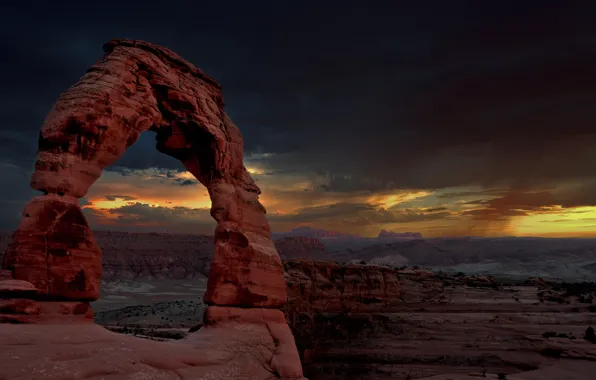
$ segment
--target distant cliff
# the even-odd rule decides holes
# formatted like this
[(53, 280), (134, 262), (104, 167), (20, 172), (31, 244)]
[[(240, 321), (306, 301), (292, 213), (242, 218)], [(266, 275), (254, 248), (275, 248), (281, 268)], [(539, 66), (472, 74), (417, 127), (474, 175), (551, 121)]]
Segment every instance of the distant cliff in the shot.
[[(524, 286), (501, 286), (494, 277), (457, 274), (433, 273), (422, 270), (395, 269), (371, 265), (347, 264), (297, 259), (284, 261), (288, 301), (284, 311), (299, 350), (306, 378), (317, 380), (350, 379), (414, 379), (449, 373), (479, 373), (484, 368), (491, 374), (520, 372), (550, 365), (548, 354), (553, 347), (565, 357), (594, 361), (593, 344), (575, 337), (594, 321), (590, 312), (594, 298), (594, 284), (549, 284), (540, 279), (535, 279)], [(573, 337), (552, 341), (544, 335), (552, 323), (552, 312), (556, 310), (561, 324), (559, 330)]]
[(102, 280), (106, 281), (117, 280), (126, 280), (142, 278), (161, 279), (181, 279), (207, 275), (213, 250), (213, 237), (204, 235), (176, 235), (157, 233), (96, 232), (95, 236), (102, 251)]
[[(205, 235), (157, 233), (137, 233), (106, 231), (98, 231), (93, 233), (102, 252), (102, 281), (145, 279), (181, 279), (208, 276), (213, 252), (213, 236)], [(282, 258), (297, 258), (324, 259), (327, 255), (325, 248), (319, 239), (299, 236), (293, 237), (284, 237), (274, 240), (277, 250)], [(11, 234), (5, 233), (0, 233), (0, 263), (11, 238)]]
[(388, 267), (352, 264), (342, 265), (333, 262), (296, 259), (284, 261), (287, 289), (290, 302), (289, 307), (303, 308), (307, 304), (309, 309), (327, 312), (381, 312), (387, 310), (392, 310), (407, 303), (422, 303), (437, 302), (443, 292), (443, 282), (431, 272), (420, 270), (396, 270)]
[[(210, 267), (213, 248), (213, 236), (197, 235), (144, 234), (104, 232), (97, 232), (96, 236), (103, 253), (103, 279), (108, 280), (135, 279), (135, 278), (174, 279), (192, 278), (198, 276), (208, 276)], [(277, 250), (282, 258), (298, 258), (323, 259), (326, 255), (325, 247), (318, 239), (302, 237), (286, 237), (274, 240)]]

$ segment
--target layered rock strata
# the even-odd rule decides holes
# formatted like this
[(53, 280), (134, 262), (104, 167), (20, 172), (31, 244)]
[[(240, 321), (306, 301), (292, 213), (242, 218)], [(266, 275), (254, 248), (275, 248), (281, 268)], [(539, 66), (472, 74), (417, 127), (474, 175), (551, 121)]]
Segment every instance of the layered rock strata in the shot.
[[(489, 276), (470, 276), (355, 264), (339, 265), (335, 263), (300, 259), (285, 261), (288, 302), (283, 309), (291, 328), (308, 377), (314, 380), (351, 379), (420, 379), (441, 374), (437, 379), (496, 378), (499, 373), (507, 374), (507, 378), (526, 379), (524, 372), (542, 368), (540, 379), (587, 379), (589, 371), (596, 367), (596, 346), (585, 337), (594, 321), (592, 306), (594, 284), (548, 284), (541, 280), (535, 280), (519, 286), (506, 286)], [(551, 365), (571, 365), (574, 376), (544, 376)], [(585, 362), (590, 368), (580, 369), (577, 362)]]
[[(62, 305), (57, 313), (89, 315), (90, 311), (81, 306), (98, 298), (101, 278), (101, 257), (100, 250), (82, 213), (78, 200), (84, 196), (106, 167), (115, 163), (142, 132), (155, 131), (159, 151), (179, 160), (208, 190), (212, 203), (211, 214), (217, 222), (214, 240), (215, 247), (204, 300), (213, 307), (208, 310), (206, 323), (213, 333), (232, 330), (242, 334), (241, 325), (257, 326), (268, 333), (267, 341), (275, 342), (270, 363), (274, 373), (283, 378), (299, 378), (303, 375), (292, 335), (278, 308), (285, 304), (287, 298), (281, 261), (273, 243), (264, 208), (259, 201), (260, 192), (243, 164), (243, 140), (240, 132), (223, 110), (224, 103), (220, 85), (206, 74), (168, 49), (142, 41), (112, 40), (104, 45), (105, 55), (73, 86), (64, 92), (53, 106), (44, 123), (38, 140), (38, 155), (30, 185), (44, 194), (33, 198), (25, 208), (18, 228), (4, 257), (2, 267), (10, 272), (12, 278), (30, 284), (27, 298), (3, 297), (2, 311), (10, 315), (56, 315), (55, 308), (46, 305)], [(44, 319), (13, 317), (22, 322), (32, 322)]]

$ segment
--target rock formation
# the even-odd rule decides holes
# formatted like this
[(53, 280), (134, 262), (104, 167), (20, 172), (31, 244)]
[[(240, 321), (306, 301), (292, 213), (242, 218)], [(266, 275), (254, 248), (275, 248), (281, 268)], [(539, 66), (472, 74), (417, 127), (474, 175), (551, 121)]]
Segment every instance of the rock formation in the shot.
[[(88, 302), (98, 299), (101, 274), (101, 255), (99, 247), (81, 211), (79, 202), (106, 167), (116, 162), (144, 131), (156, 132), (157, 150), (175, 158), (207, 188), (212, 202), (211, 214), (217, 222), (214, 240), (215, 246), (205, 299), (210, 306), (206, 315), (204, 334), (242, 333), (237, 324), (256, 326), (245, 331), (268, 331), (267, 337), (258, 338), (271, 344), (272, 355), (268, 362), (274, 373), (283, 378), (301, 378), (302, 372), (292, 335), (279, 308), (287, 302), (282, 264), (273, 243), (264, 208), (259, 201), (260, 189), (256, 186), (243, 164), (243, 140), (240, 132), (223, 110), (224, 103), (220, 85), (202, 71), (169, 50), (146, 42), (114, 39), (104, 45), (105, 55), (77, 83), (62, 94), (48, 114), (39, 137), (37, 159), (30, 186), (43, 193), (30, 201), (23, 212), (20, 224), (4, 257), (2, 267), (11, 272), (13, 280), (0, 283), (4, 299), (0, 309), (5, 320), (23, 322), (44, 321), (45, 316), (91, 314)], [(30, 298), (19, 298), (13, 293), (6, 297), (7, 291), (24, 291)]]
[[(596, 366), (596, 351), (594, 329), (585, 327), (595, 321), (589, 310), (590, 304), (580, 302), (567, 290), (566, 303), (539, 301), (540, 290), (535, 286), (503, 286), (491, 277), (470, 276), (377, 266), (302, 260), (284, 261), (288, 298), (284, 310), (302, 359), (306, 375), (312, 380), (353, 379), (420, 379), (438, 375), (437, 380), (483, 378), (480, 374), (485, 370), (487, 378), (497, 379), (496, 373), (507, 373), (510, 379), (588, 379)], [(554, 364), (570, 366), (569, 374), (550, 377), (548, 367)], [(523, 372), (543, 368), (539, 376), (525, 377)], [(547, 339), (543, 333), (550, 330), (557, 332)], [(580, 368), (578, 362), (589, 363), (588, 368)]]
[(286, 307), (286, 311), (290, 307), (301, 309), (307, 304), (309, 309), (327, 313), (380, 312), (387, 311), (406, 304), (429, 303), (442, 294), (444, 285), (433, 273), (421, 270), (397, 270), (387, 267), (352, 264), (342, 265), (330, 262), (295, 259), (284, 262), (286, 273), (287, 292), (290, 302)]

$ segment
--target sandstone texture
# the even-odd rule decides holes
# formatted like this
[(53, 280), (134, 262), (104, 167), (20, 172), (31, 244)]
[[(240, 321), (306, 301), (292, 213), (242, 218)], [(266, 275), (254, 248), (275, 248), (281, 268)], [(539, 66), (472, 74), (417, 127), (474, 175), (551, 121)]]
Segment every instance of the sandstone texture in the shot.
[[(102, 380), (162, 379), (189, 380), (206, 379), (223, 380), (301, 379), (291, 375), (300, 371), (299, 365), (286, 367), (285, 363), (279, 364), (279, 360), (285, 360), (284, 334), (274, 330), (275, 339), (268, 330), (277, 326), (264, 323), (244, 323), (236, 322), (222, 325), (206, 326), (182, 340), (174, 342), (157, 342), (115, 333), (95, 324), (60, 324), (48, 325), (38, 324), (30, 325), (0, 324), (0, 373), (3, 379), (12, 380), (52, 379), (61, 380), (83, 379)], [(290, 375), (282, 377), (279, 372)]]
[(101, 258), (100, 251), (79, 206), (76, 198), (54, 194), (34, 197), (25, 208), (18, 228), (13, 236), (13, 240), (4, 257), (4, 267), (12, 271), (14, 278), (31, 282), (38, 290), (39, 295), (49, 296), (75, 300), (95, 300), (99, 295), (99, 286), (101, 274)]
[(0, 281), (0, 296), (5, 298), (9, 296), (14, 296), (20, 294), (33, 294), (37, 293), (37, 288), (32, 284), (26, 281), (9, 279), (7, 280)]
[(342, 265), (330, 262), (297, 259), (285, 261), (287, 289), (290, 302), (288, 306), (300, 308), (303, 302), (316, 310), (331, 312), (363, 312), (372, 311), (376, 312), (389, 311), (396, 305), (438, 302), (443, 292), (444, 285), (433, 273), (420, 270), (409, 270), (397, 271), (389, 267), (373, 266), (366, 266), (354, 264)]
[[(38, 154), (30, 186), (43, 194), (32, 199), (24, 209), (20, 223), (2, 260), (3, 276), (0, 288), (2, 298), (0, 321), (30, 326), (0, 325), (0, 340), (2, 355), (14, 355), (18, 360), (1, 357), (0, 374), (7, 379), (31, 379), (42, 373), (45, 378), (68, 379), (91, 378), (127, 379), (140, 378), (163, 378), (256, 379), (271, 378), (302, 379), (302, 369), (292, 335), (279, 309), (287, 300), (282, 264), (271, 237), (265, 209), (259, 201), (260, 191), (243, 165), (243, 142), (241, 133), (226, 114), (220, 85), (203, 72), (168, 49), (143, 41), (113, 40), (104, 45), (105, 55), (73, 86), (61, 94), (46, 118), (38, 139)], [(206, 313), (205, 327), (196, 334), (205, 341), (192, 346), (141, 348), (144, 343), (129, 341), (93, 325), (90, 303), (99, 297), (102, 268), (101, 250), (83, 215), (79, 202), (107, 166), (114, 164), (142, 132), (156, 132), (157, 150), (179, 160), (208, 190), (212, 203), (211, 214), (217, 223), (205, 302), (211, 306)], [(194, 348), (210, 351), (211, 359), (188, 359)], [(23, 353), (17, 346), (29, 345)], [(42, 351), (49, 354), (34, 360)], [(66, 356), (54, 357), (53, 351)]]

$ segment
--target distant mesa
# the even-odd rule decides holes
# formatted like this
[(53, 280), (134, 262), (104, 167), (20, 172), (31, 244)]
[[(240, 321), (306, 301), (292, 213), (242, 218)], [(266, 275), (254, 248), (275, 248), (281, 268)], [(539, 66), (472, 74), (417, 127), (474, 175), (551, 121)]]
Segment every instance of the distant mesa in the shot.
[(420, 232), (394, 232), (385, 230), (381, 230), (376, 238), (381, 239), (387, 239), (392, 238), (390, 239), (399, 238), (416, 238), (420, 239), (424, 237), (423, 236)]

